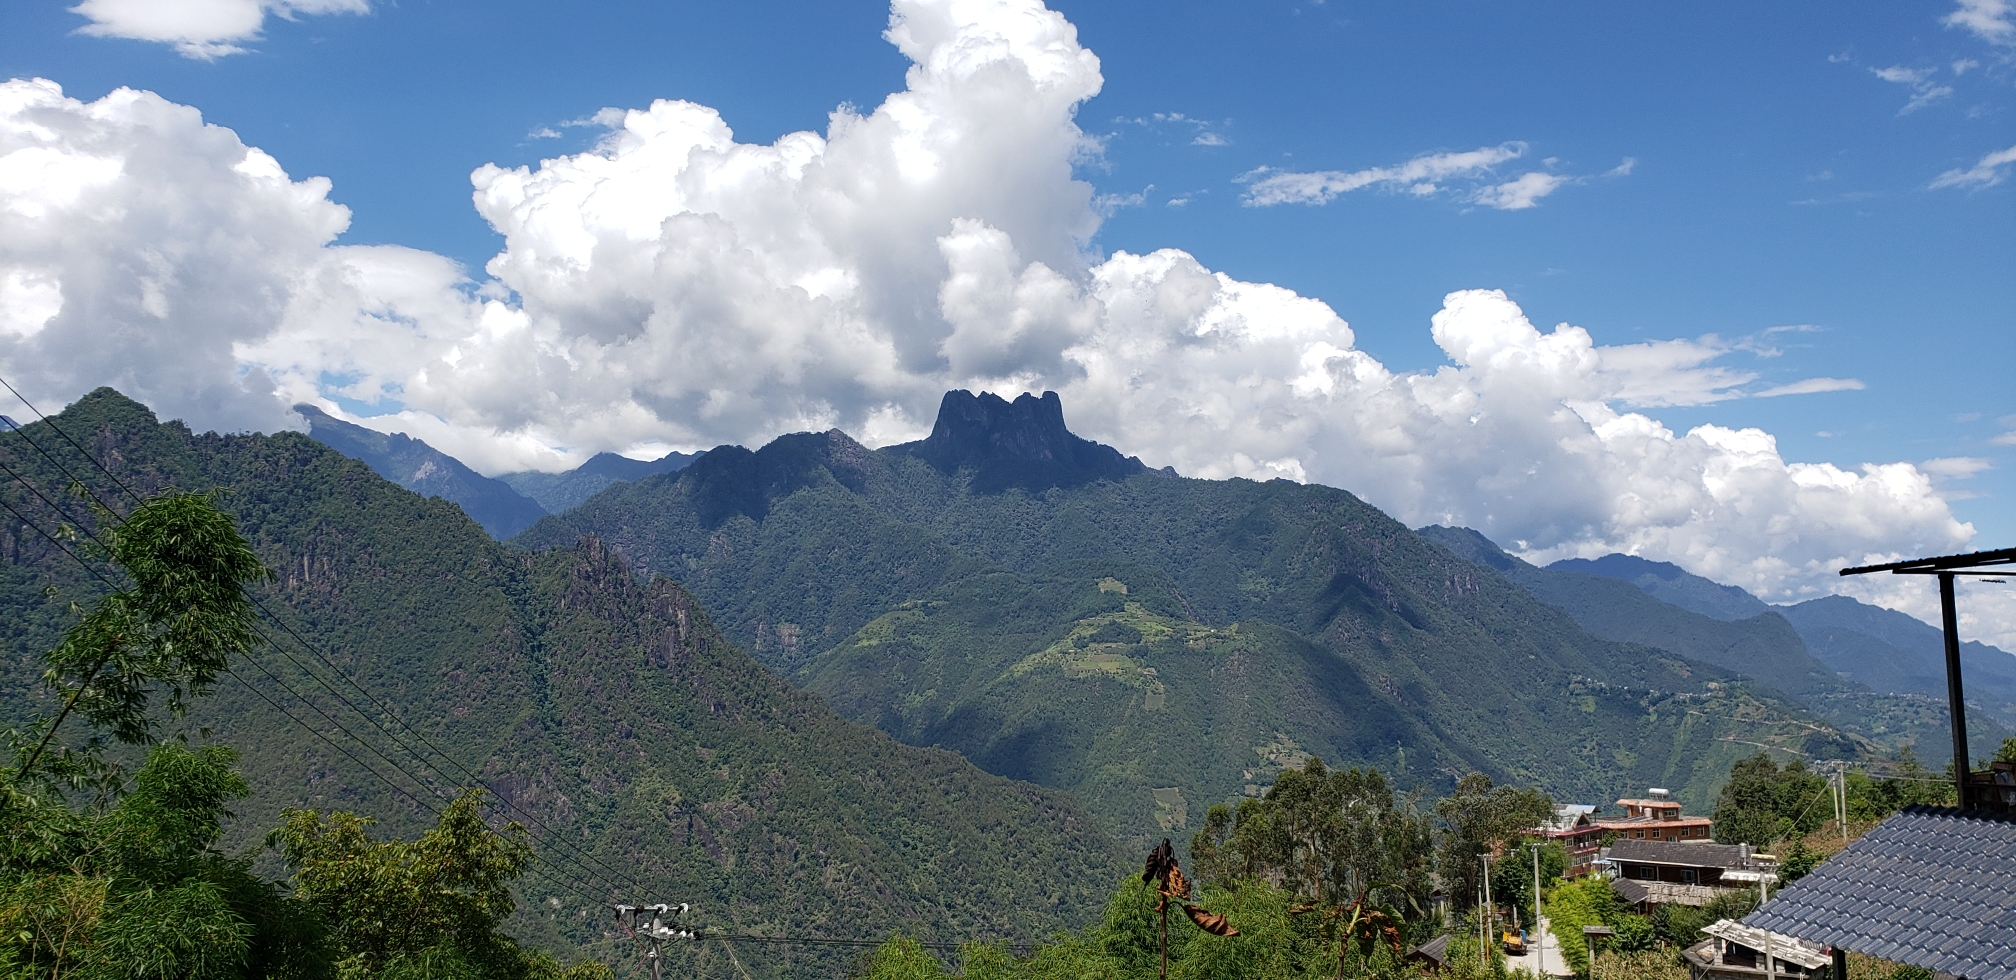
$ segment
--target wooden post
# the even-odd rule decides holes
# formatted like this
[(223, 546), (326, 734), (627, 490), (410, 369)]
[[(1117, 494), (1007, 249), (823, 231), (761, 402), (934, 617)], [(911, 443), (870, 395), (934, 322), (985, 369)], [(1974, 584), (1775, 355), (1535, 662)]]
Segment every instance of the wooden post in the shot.
[(1167, 980), (1167, 946), (1168, 900), (1165, 896), (1160, 903), (1160, 974), (1161, 980)]

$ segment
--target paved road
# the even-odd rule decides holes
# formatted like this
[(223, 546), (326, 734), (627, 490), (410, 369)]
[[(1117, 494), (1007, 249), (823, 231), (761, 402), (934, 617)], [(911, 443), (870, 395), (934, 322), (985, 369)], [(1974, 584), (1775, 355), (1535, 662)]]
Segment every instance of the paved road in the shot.
[(1540, 976), (1563, 977), (1570, 977), (1574, 975), (1562, 955), (1558, 944), (1549, 927), (1549, 920), (1542, 918), (1539, 931), (1540, 940), (1536, 945), (1536, 951), (1527, 958), (1534, 961), (1527, 969), (1536, 970)]

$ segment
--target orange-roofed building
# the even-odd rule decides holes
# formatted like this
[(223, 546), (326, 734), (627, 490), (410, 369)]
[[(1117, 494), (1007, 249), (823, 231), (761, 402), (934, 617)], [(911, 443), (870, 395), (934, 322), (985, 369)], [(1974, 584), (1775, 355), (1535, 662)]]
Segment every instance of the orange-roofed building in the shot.
[(1654, 789), (1647, 799), (1619, 799), (1616, 804), (1625, 811), (1622, 816), (1595, 816), (1592, 822), (1606, 831), (1615, 831), (1620, 839), (1653, 840), (1674, 843), (1712, 843), (1712, 820), (1707, 817), (1683, 815), (1681, 803), (1670, 798), (1664, 790)]

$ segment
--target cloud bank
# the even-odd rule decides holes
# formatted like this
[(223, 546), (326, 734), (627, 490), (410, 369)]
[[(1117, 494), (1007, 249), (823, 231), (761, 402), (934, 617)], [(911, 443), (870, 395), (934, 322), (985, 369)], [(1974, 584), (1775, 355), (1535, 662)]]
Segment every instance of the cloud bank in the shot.
[[(423, 438), (486, 471), (570, 465), (594, 450), (761, 442), (784, 431), (839, 426), (876, 445), (921, 437), (947, 387), (1060, 391), (1075, 430), (1194, 476), (1305, 479), (1348, 488), (1408, 523), (1469, 524), (1538, 560), (1630, 550), (1783, 599), (1833, 588), (1840, 564), (1963, 549), (1971, 538), (1921, 467), (1901, 461), (1849, 469), (1784, 460), (1769, 433), (1708, 425), (1675, 433), (1645, 409), (1855, 387), (1853, 380), (1815, 379), (1754, 391), (1755, 375), (1719, 363), (1736, 346), (1709, 338), (1602, 347), (1581, 327), (1536, 328), (1501, 291), (1454, 292), (1428, 324), (1449, 362), (1433, 372), (1394, 372), (1355, 347), (1352, 331), (1330, 306), (1270, 284), (1238, 281), (1175, 249), (1101, 256), (1092, 249), (1101, 207), (1072, 169), (1098, 154), (1074, 114), (1103, 84), (1098, 61), (1063, 17), (1031, 0), (897, 0), (885, 36), (912, 62), (904, 88), (867, 113), (836, 109), (823, 133), (793, 132), (768, 145), (742, 144), (715, 110), (682, 100), (597, 115), (611, 129), (594, 150), (512, 170), (488, 165), (473, 174), (476, 208), (506, 239), (480, 280), (441, 256), (404, 248), (331, 245), (349, 219), (323, 179), (292, 180), (275, 160), (185, 107), (127, 89), (84, 104), (45, 81), (0, 85), (0, 367), (31, 395), (54, 403), (111, 383), (201, 427), (270, 429), (298, 423), (282, 407), (296, 401), (376, 403), (398, 411), (362, 421)], [(1462, 174), (1480, 204), (1524, 208), (1553, 188), (1538, 180), (1475, 178), (1525, 149), (1509, 144), (1299, 183), (1271, 173), (1247, 189), (1285, 202), (1379, 184), (1417, 194)]]

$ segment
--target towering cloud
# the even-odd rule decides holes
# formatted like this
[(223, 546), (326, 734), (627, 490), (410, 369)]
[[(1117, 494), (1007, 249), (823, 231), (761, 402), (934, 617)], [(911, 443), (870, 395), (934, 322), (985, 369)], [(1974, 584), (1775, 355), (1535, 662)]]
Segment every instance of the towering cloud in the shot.
[[(1825, 585), (1830, 566), (1875, 555), (1958, 549), (1971, 538), (1920, 470), (1904, 462), (1850, 470), (1784, 461), (1768, 433), (1706, 426), (1676, 434), (1644, 411), (1743, 396), (1754, 377), (1719, 363), (1727, 349), (1710, 340), (1602, 347), (1577, 326), (1538, 331), (1501, 292), (1452, 293), (1430, 326), (1450, 363), (1431, 373), (1395, 373), (1355, 347), (1351, 328), (1326, 304), (1268, 284), (1236, 281), (1175, 250), (1101, 256), (1092, 249), (1100, 212), (1072, 168), (1098, 154), (1073, 117), (1102, 84), (1098, 61), (1063, 18), (1032, 0), (896, 0), (886, 35), (912, 62), (904, 88), (867, 113), (838, 109), (823, 133), (792, 133), (769, 145), (740, 144), (715, 110), (679, 100), (602, 114), (612, 128), (595, 150), (523, 168), (484, 167), (473, 175), (476, 208), (506, 239), (479, 283), (442, 257), (400, 248), (329, 246), (348, 218), (321, 180), (290, 181), (273, 160), (183, 107), (128, 91), (85, 105), (39, 80), (0, 88), (0, 368), (52, 402), (112, 382), (202, 426), (273, 427), (286, 403), (338, 396), (404, 408), (369, 424), (414, 433), (487, 471), (562, 464), (595, 450), (651, 443), (702, 447), (836, 424), (874, 443), (921, 437), (946, 387), (1061, 391), (1074, 430), (1194, 476), (1311, 479), (1352, 489), (1406, 521), (1468, 523), (1539, 558), (1629, 549), (1779, 597)], [(1507, 208), (1545, 192), (1537, 186), (1502, 191)]]

